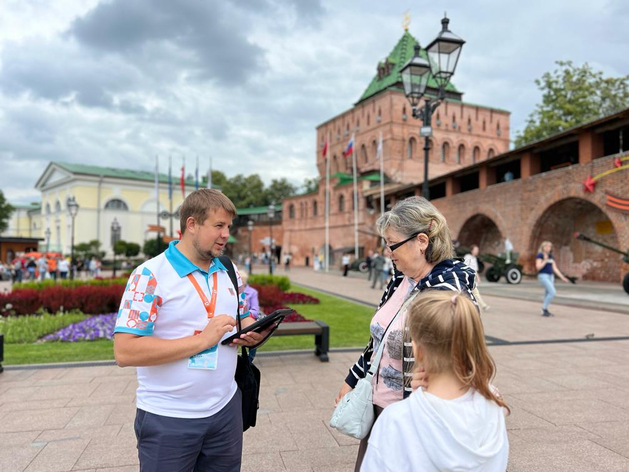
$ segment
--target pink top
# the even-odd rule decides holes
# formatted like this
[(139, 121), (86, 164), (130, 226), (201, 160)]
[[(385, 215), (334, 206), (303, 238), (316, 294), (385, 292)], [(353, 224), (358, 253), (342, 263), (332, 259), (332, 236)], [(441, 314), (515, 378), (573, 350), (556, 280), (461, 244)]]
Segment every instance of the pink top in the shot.
[[(380, 363), (374, 379), (373, 403), (383, 408), (394, 402), (401, 401), (403, 397), (402, 362), (403, 332), (406, 316), (403, 312), (388, 329)], [(373, 358), (382, 340), (383, 335), (389, 324), (403, 304), (412, 288), (410, 279), (406, 277), (383, 307), (375, 313), (370, 326), (371, 334), (374, 340), (373, 352)]]

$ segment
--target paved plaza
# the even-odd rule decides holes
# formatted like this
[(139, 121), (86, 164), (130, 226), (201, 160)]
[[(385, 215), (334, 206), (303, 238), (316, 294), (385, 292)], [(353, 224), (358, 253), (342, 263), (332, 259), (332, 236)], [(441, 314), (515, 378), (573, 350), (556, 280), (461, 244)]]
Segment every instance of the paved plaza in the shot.
[[(502, 284), (480, 286), (492, 308), (483, 317), (490, 348), (499, 368), (496, 383), (513, 411), (507, 422), (511, 447), (509, 471), (514, 472), (625, 472), (629, 470), (629, 298), (611, 284), (583, 284), (577, 287), (557, 284), (561, 304), (551, 305), (555, 318), (539, 317), (541, 291), (533, 281), (515, 287)], [(134, 418), (135, 370), (105, 364), (94, 366), (25, 369), (7, 369), (0, 377), (0, 471), (115, 471), (128, 472), (138, 470), (133, 423)], [(311, 353), (260, 356), (255, 360), (262, 372), (261, 407), (257, 426), (245, 433), (243, 471), (274, 471), (352, 472), (358, 442), (328, 427), (335, 397), (351, 363), (359, 356), (357, 352), (332, 352), (329, 363), (322, 363)], [(344, 280), (338, 273), (322, 274), (295, 268), (290, 274), (293, 281), (372, 304), (377, 302), (380, 292), (366, 287), (367, 282), (356, 274)]]

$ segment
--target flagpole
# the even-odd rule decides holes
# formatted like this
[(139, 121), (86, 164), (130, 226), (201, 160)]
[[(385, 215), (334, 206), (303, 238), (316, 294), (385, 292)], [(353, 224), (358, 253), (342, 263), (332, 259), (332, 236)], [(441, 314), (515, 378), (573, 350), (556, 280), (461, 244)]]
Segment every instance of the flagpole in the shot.
[(385, 212), (384, 188), (383, 169), (383, 149), (382, 136), (382, 132), (380, 132), (379, 150), (380, 164), (380, 193), (381, 215)]
[(212, 187), (212, 158), (210, 155), (209, 160), (209, 168), (208, 175), (207, 188), (211, 189)]
[(199, 186), (199, 158), (197, 153), (196, 159), (195, 178), (195, 190), (198, 190)]
[(330, 182), (330, 152), (331, 154), (330, 145), (329, 134), (328, 132), (326, 143), (327, 148), (326, 151), (326, 164), (326, 176), (325, 199), (325, 267), (325, 271), (329, 273), (329, 223), (330, 201), (329, 188)]
[(159, 213), (160, 215), (159, 202), (159, 163), (158, 156), (156, 153), (155, 176), (155, 186), (156, 208), (156, 219), (157, 225), (156, 229), (157, 233), (157, 248), (158, 252), (161, 252), (160, 235), (160, 229), (159, 231), (160, 222)]
[(352, 154), (353, 176), (354, 203), (354, 233), (355, 257), (357, 260), (359, 256), (358, 247), (358, 203), (357, 180), (357, 173), (355, 152), (355, 148), (354, 135), (352, 135)]
[(169, 221), (169, 232), (171, 239), (173, 236), (173, 209), (172, 186), (172, 157), (173, 156), (169, 155), (169, 163), (168, 178), (169, 200), (169, 214), (170, 212)]

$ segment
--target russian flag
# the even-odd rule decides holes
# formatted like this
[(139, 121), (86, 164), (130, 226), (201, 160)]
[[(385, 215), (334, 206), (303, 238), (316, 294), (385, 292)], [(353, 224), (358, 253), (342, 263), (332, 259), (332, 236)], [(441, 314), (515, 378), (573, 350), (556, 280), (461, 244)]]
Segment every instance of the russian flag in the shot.
[(347, 157), (351, 155), (353, 152), (354, 140), (354, 136), (353, 134), (348, 144), (346, 150), (342, 153), (343, 157)]

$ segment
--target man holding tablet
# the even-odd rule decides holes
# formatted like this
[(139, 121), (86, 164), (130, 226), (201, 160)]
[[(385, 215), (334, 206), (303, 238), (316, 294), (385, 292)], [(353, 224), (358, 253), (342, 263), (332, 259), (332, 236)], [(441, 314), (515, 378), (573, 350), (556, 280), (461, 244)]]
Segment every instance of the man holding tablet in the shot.
[(142, 264), (131, 274), (122, 298), (115, 329), (114, 350), (116, 361), (121, 367), (136, 366), (138, 375), (137, 406), (135, 425), (141, 471), (240, 471), (242, 451), (242, 422), (241, 397), (234, 378), (237, 356), (237, 345), (252, 346), (261, 341), (267, 333), (248, 332), (228, 345), (221, 344), (221, 340), (236, 332), (238, 314), (243, 328), (254, 323), (246, 303), (243, 285), (237, 270), (238, 292), (234, 287), (226, 268), (218, 258), (225, 248), (236, 209), (231, 201), (218, 190), (201, 189), (189, 194), (180, 209), (181, 241), (172, 241), (165, 252)]

